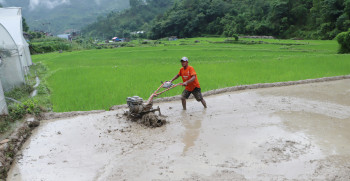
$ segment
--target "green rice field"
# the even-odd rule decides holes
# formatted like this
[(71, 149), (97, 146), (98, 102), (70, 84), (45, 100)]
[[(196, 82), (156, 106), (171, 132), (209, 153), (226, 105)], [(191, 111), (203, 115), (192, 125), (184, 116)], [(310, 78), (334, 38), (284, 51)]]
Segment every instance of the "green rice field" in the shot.
[[(104, 109), (108, 110), (112, 105), (125, 104), (127, 97), (137, 95), (147, 99), (156, 88), (162, 83), (159, 82), (169, 80), (175, 76), (181, 67), (180, 58), (186, 55), (189, 59), (189, 64), (195, 68), (203, 92), (214, 89), (249, 84), (300, 80), (332, 76), (346, 75), (350, 74), (350, 55), (337, 54), (338, 45), (336, 41), (300, 40), (269, 40), (245, 39), (245, 41), (263, 42), (259, 44), (247, 44), (225, 43), (225, 38), (192, 38), (190, 39), (180, 39), (176, 41), (169, 41), (165, 40), (156, 45), (151, 44), (140, 44), (133, 47), (126, 47), (110, 49), (101, 49), (36, 55), (32, 56), (34, 62), (40, 62), (48, 67), (48, 75), (47, 82), (51, 92), (51, 100), (54, 112), (77, 111)], [(183, 87), (178, 87), (163, 94), (162, 96), (171, 96), (181, 94)], [(182, 82), (181, 77), (174, 82)]]

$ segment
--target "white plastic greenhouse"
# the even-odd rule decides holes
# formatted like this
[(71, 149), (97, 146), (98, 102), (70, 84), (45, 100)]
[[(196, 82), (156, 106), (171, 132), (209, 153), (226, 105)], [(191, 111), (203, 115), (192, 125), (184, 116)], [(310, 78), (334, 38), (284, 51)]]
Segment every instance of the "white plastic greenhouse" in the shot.
[(5, 114), (5, 109), (3, 109), (3, 105), (6, 105), (3, 93), (4, 91), (6, 92), (12, 89), (17, 86), (23, 85), (25, 82), (25, 77), (29, 72), (29, 67), (32, 63), (28, 44), (23, 36), (22, 23), (22, 19), (21, 8), (14, 7), (12, 8), (0, 8), (0, 81), (2, 84), (0, 92), (0, 115)]
[(7, 107), (4, 94), (1, 83), (1, 80), (0, 82), (0, 115), (5, 115), (3, 114), (7, 115), (8, 113)]

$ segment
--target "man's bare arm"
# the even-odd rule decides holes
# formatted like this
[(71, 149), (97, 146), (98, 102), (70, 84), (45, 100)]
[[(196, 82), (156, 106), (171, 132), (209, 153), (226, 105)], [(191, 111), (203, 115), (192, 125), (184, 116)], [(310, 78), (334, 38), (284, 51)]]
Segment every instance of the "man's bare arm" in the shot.
[(196, 76), (197, 75), (194, 75), (191, 77), (192, 78), (187, 81), (183, 83), (183, 86), (187, 86), (187, 85), (195, 80)]
[(179, 77), (178, 73), (174, 78), (169, 81), (172, 82), (178, 78)]

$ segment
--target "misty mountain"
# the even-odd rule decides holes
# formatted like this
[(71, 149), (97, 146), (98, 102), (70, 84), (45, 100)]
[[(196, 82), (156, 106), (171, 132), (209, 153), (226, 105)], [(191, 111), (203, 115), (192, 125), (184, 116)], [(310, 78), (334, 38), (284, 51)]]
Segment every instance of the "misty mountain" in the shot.
[(22, 12), (25, 19), (31, 31), (38, 30), (40, 31), (51, 32), (56, 35), (63, 33), (68, 30), (80, 30), (80, 28), (89, 24), (95, 21), (97, 17), (106, 15), (111, 12), (116, 12), (120, 11), (129, 7), (129, 0), (83, 0), (85, 1), (77, 0), (0, 0), (0, 3), (5, 7), (22, 7)]
[[(130, 38), (132, 36), (136, 36), (144, 38), (149, 30), (149, 25), (152, 21), (154, 19), (159, 16), (163, 16), (166, 11), (173, 6), (175, 0), (130, 0), (130, 8), (121, 12), (112, 12), (108, 14), (104, 17), (100, 17), (93, 23), (83, 28), (82, 31), (85, 35), (92, 37), (105, 39), (105, 38), (109, 39), (115, 36)], [(144, 32), (140, 34), (136, 32)]]

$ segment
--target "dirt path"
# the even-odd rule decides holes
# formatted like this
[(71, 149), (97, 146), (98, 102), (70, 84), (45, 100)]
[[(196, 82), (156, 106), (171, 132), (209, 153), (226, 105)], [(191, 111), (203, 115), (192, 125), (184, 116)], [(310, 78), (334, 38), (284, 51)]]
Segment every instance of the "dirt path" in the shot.
[(154, 179), (169, 180), (213, 180), (217, 179), (240, 180), (266, 180), (303, 179), (350, 180), (350, 79), (344, 80), (283, 87), (241, 91), (206, 97), (208, 109), (203, 109), (201, 105), (193, 100), (188, 101), (188, 111), (182, 111), (180, 101), (155, 104), (160, 106), (163, 114), (167, 115), (168, 124), (160, 128), (150, 129), (129, 121), (122, 117), (123, 110), (110, 111), (101, 113), (53, 120), (43, 121), (23, 147), (22, 152), (18, 157), (8, 175), (8, 180), (150, 180)]

